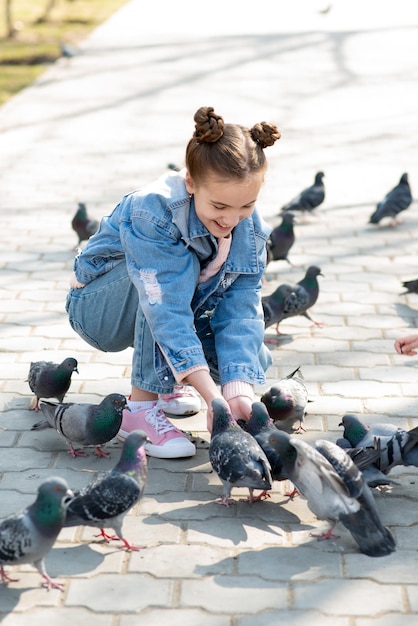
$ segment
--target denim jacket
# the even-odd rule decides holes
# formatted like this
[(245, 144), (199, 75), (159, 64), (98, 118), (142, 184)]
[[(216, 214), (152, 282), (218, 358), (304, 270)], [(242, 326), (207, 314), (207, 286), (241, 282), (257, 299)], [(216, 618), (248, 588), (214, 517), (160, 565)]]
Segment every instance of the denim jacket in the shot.
[(187, 192), (183, 172), (169, 173), (152, 183), (125, 196), (110, 215), (102, 219), (99, 230), (89, 240), (83, 252), (75, 258), (74, 268), (78, 281), (85, 284), (122, 262), (126, 262), (128, 274), (139, 292), (139, 302), (158, 348), (155, 366), (161, 375), (167, 360), (172, 370), (180, 374), (192, 368), (207, 365), (201, 342), (196, 332), (197, 320), (207, 319), (214, 337), (220, 380), (222, 385), (233, 380), (240, 380), (255, 384), (265, 383), (265, 377), (258, 358), (264, 335), (264, 318), (261, 303), (261, 280), (266, 261), (266, 240), (271, 230), (255, 209), (251, 216), (241, 221), (233, 230), (231, 248), (227, 259), (220, 271), (206, 282), (198, 284), (200, 272), (217, 254), (217, 240), (209, 232), (196, 215), (193, 199)]

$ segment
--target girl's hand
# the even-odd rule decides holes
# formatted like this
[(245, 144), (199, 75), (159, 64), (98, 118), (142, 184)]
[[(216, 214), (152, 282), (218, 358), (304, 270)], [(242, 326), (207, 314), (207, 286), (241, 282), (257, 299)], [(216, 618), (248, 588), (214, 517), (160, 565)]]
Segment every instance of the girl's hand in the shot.
[(417, 354), (418, 344), (418, 334), (414, 334), (416, 335), (411, 335), (399, 338), (395, 341), (394, 345), (395, 349), (398, 354), (402, 354), (410, 356)]
[(252, 401), (249, 397), (245, 396), (239, 396), (229, 400), (228, 403), (231, 410), (233, 416), (236, 420), (241, 419), (245, 421), (248, 421), (250, 417), (252, 409)]

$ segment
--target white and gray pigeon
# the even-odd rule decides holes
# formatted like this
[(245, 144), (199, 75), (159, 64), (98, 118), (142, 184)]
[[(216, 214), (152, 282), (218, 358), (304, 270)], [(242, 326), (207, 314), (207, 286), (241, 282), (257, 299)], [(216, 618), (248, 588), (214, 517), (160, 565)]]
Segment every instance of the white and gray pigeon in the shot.
[(306, 498), (308, 507), (318, 519), (325, 520), (330, 524), (329, 531), (317, 536), (319, 540), (331, 538), (335, 527), (339, 521), (347, 528), (363, 553), (374, 557), (387, 555), (395, 550), (395, 542), (391, 533), (381, 522), (373, 495), (360, 471), (343, 449), (330, 441), (318, 440), (313, 447), (299, 438), (290, 436), (282, 431), (270, 435), (269, 441), (279, 452), (285, 469), (288, 473), (291, 480), (302, 496)]
[(270, 416), (273, 420), (277, 428), (290, 432), (295, 421), (299, 421), (299, 426), (296, 432), (299, 433), (306, 430), (304, 426), (304, 418), (306, 413), (307, 405), (309, 401), (307, 388), (304, 382), (303, 376), (299, 365), (296, 369), (266, 390), (261, 397), (261, 402), (264, 403)]
[(115, 437), (119, 431), (122, 423), (123, 411), (127, 406), (126, 398), (123, 394), (113, 393), (106, 396), (99, 404), (79, 403), (53, 403), (45, 401), (40, 403), (40, 408), (46, 419), (33, 425), (31, 430), (37, 430), (45, 428), (54, 428), (59, 435), (65, 438), (69, 446), (69, 451), (72, 456), (85, 456), (85, 452), (74, 449), (73, 444), (78, 444), (84, 446), (95, 446), (97, 455), (106, 457), (110, 456), (100, 448)]
[(222, 399), (216, 399), (212, 401), (213, 415), (213, 426), (209, 448), (209, 459), (212, 467), (223, 484), (223, 496), (218, 503), (227, 506), (233, 502), (230, 498), (232, 487), (244, 487), (249, 489), (249, 502), (254, 502), (253, 491), (258, 488), (264, 492), (271, 489), (272, 481), (270, 464), (265, 453), (252, 435), (241, 428), (231, 413), (228, 403)]
[[(139, 547), (127, 541), (123, 534), (122, 528), (124, 519), (127, 514), (142, 496), (146, 485), (147, 475), (147, 462), (144, 444), (150, 440), (144, 431), (136, 430), (130, 433), (124, 441), (119, 461), (111, 471), (99, 477), (82, 490), (75, 493), (68, 505), (65, 527), (70, 527), (81, 525), (100, 528), (100, 536), (107, 541), (120, 539), (126, 548), (132, 550), (139, 550)], [(112, 528), (117, 536), (109, 535), (105, 532), (104, 528)]]
[(324, 172), (320, 171), (315, 174), (314, 184), (300, 192), (299, 194), (281, 208), (281, 212), (294, 211), (305, 213), (305, 212), (312, 213), (314, 209), (324, 202), (325, 198), (325, 188), (323, 180), (324, 176)]
[(408, 431), (393, 424), (389, 423), (378, 423), (371, 425), (366, 424), (356, 414), (345, 414), (342, 419), (339, 425), (344, 427), (343, 437), (353, 448), (364, 447), (378, 447), (380, 451), (380, 456), (378, 460), (375, 464), (379, 470), (385, 474), (389, 473), (392, 468), (398, 465), (411, 466), (418, 467), (418, 426)]
[(59, 477), (50, 477), (39, 485), (36, 500), (20, 513), (9, 516), (0, 523), (0, 573), (3, 584), (17, 581), (4, 571), (4, 565), (33, 564), (45, 580), (41, 585), (48, 589), (55, 588), (62, 590), (64, 585), (52, 580), (46, 570), (44, 558), (51, 549), (63, 526), (65, 520), (67, 499), (73, 495), (69, 489), (66, 481)]
[(398, 184), (390, 191), (386, 195), (381, 202), (377, 204), (376, 209), (369, 218), (369, 223), (374, 224), (378, 224), (385, 218), (390, 218), (392, 222), (392, 225), (396, 225), (398, 215), (409, 207), (413, 200), (407, 173), (403, 173)]
[(27, 381), (31, 390), (36, 395), (36, 402), (33, 410), (39, 410), (39, 400), (42, 398), (55, 398), (60, 402), (62, 402), (70, 386), (73, 372), (78, 372), (78, 361), (74, 358), (66, 358), (60, 363), (56, 363), (48, 361), (36, 361), (30, 363)]

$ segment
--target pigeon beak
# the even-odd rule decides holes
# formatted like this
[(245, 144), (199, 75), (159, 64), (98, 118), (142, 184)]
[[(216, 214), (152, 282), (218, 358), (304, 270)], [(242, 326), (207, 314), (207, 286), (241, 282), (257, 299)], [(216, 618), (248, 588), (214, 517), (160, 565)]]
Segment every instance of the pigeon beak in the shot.
[(340, 427), (344, 426), (343, 422), (341, 422), (337, 425)]
[(74, 492), (70, 489), (68, 489), (64, 498), (63, 501), (64, 506), (67, 507), (72, 499), (74, 498)]

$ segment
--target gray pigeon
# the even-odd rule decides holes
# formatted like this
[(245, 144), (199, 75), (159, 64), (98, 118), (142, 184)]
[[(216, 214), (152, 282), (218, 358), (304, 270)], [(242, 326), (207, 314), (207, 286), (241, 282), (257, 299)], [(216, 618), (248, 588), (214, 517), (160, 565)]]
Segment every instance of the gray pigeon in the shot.
[(46, 419), (33, 425), (31, 430), (38, 430), (44, 428), (53, 428), (66, 439), (69, 445), (69, 451), (72, 456), (85, 456), (84, 452), (74, 450), (73, 442), (84, 446), (96, 446), (96, 455), (106, 457), (110, 456), (102, 450), (101, 446), (108, 442), (116, 436), (121, 426), (123, 410), (127, 407), (126, 396), (119, 394), (113, 393), (106, 396), (99, 404), (77, 403), (62, 403), (40, 402), (40, 408)]
[(228, 507), (232, 502), (229, 497), (233, 487), (245, 487), (249, 489), (249, 502), (253, 502), (253, 489), (259, 489), (263, 491), (270, 490), (272, 481), (270, 466), (265, 453), (252, 435), (241, 428), (233, 417), (226, 401), (222, 399), (216, 399), (212, 401), (213, 415), (213, 426), (209, 450), (209, 457), (211, 465), (223, 484), (223, 495), (219, 503)]
[(72, 358), (67, 358), (60, 364), (44, 361), (38, 361), (30, 363), (29, 371), (27, 381), (31, 390), (36, 395), (36, 402), (33, 410), (39, 410), (39, 402), (40, 398), (56, 398), (61, 403), (71, 384), (71, 377), (74, 371), (78, 373), (78, 364), (76, 359)]
[(288, 212), (283, 214), (281, 223), (273, 229), (267, 241), (267, 265), (272, 261), (283, 260), (287, 261), (291, 266), (292, 264), (288, 257), (289, 252), (295, 242), (296, 236), (295, 238), (294, 228), (295, 218), (292, 213)]
[(307, 212), (310, 213), (324, 201), (325, 197), (325, 187), (323, 181), (324, 173), (320, 171), (315, 174), (314, 184), (300, 192), (295, 198), (282, 207), (281, 212), (283, 213), (289, 211), (299, 211), (303, 213)]
[(55, 588), (62, 590), (64, 585), (52, 580), (46, 571), (44, 559), (46, 555), (51, 549), (64, 524), (66, 512), (66, 499), (73, 495), (64, 479), (57, 477), (50, 477), (39, 486), (36, 500), (20, 513), (9, 516), (0, 523), (0, 573), (3, 584), (14, 582), (18, 579), (11, 578), (4, 570), (4, 565), (33, 564), (45, 580), (41, 585), (48, 589)]
[(396, 186), (389, 192), (385, 196), (382, 201), (378, 203), (376, 209), (370, 217), (369, 223), (374, 224), (378, 224), (385, 217), (391, 218), (393, 225), (396, 225), (398, 214), (407, 209), (411, 204), (413, 199), (412, 196), (407, 173), (403, 173), (397, 186)]
[(283, 430), (290, 431), (295, 421), (299, 421), (299, 426), (296, 432), (299, 433), (306, 430), (303, 424), (307, 405), (309, 401), (308, 396), (308, 391), (304, 382), (303, 376), (299, 366), (284, 378), (280, 380), (263, 393), (261, 397), (261, 402), (264, 403), (270, 416), (274, 422), (276, 427)]
[[(127, 541), (123, 536), (122, 527), (125, 516), (142, 497), (146, 485), (147, 475), (147, 462), (144, 444), (150, 440), (144, 431), (138, 430), (131, 432), (124, 441), (120, 458), (116, 466), (109, 472), (98, 478), (80, 492), (76, 492), (68, 504), (66, 520), (64, 526), (69, 527), (83, 525), (100, 528), (100, 535), (106, 540), (120, 539), (125, 547), (131, 550), (139, 550), (139, 547)], [(109, 535), (105, 532), (104, 527), (111, 527), (115, 532), (117, 536)]]
[(368, 426), (357, 415), (351, 414), (345, 414), (342, 419), (339, 425), (344, 427), (343, 438), (348, 441), (353, 448), (364, 447), (374, 447), (379, 446), (380, 453), (380, 457), (376, 464), (377, 468), (386, 475), (390, 470), (397, 465), (410, 465), (418, 467), (418, 426), (408, 431), (389, 423), (379, 423)]
[(363, 553), (369, 556), (383, 556), (395, 551), (395, 542), (389, 530), (382, 525), (373, 496), (360, 471), (343, 449), (330, 441), (318, 440), (314, 447), (295, 437), (290, 436), (282, 431), (270, 435), (269, 441), (277, 450), (282, 460), (284, 468), (289, 474), (290, 479), (307, 502), (309, 508), (319, 519), (328, 521), (331, 529), (317, 537), (321, 540), (333, 537), (333, 530), (339, 521), (348, 529)]
[(99, 221), (95, 219), (90, 218), (87, 213), (87, 209), (85, 203), (79, 202), (77, 210), (71, 222), (71, 226), (76, 233), (78, 237), (78, 243), (76, 247), (80, 245), (82, 241), (86, 241), (98, 230), (99, 226)]
[[(294, 285), (280, 285), (274, 293), (269, 296), (262, 296), (262, 303), (266, 328), (276, 323), (276, 331), (279, 335), (279, 323), (283, 320), (292, 317), (302, 315), (318, 326), (323, 326), (322, 322), (314, 321), (307, 311), (317, 302), (319, 294), (319, 286), (317, 276), (323, 275), (319, 267), (315, 266), (309, 266), (304, 276), (299, 282)], [(273, 307), (276, 302), (280, 302), (280, 306)]]

